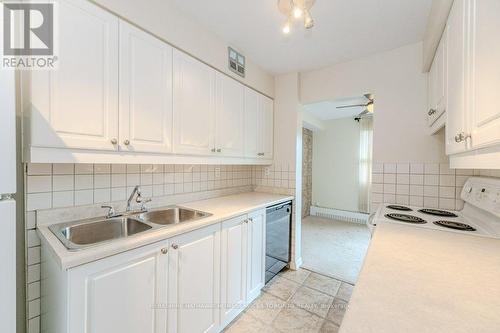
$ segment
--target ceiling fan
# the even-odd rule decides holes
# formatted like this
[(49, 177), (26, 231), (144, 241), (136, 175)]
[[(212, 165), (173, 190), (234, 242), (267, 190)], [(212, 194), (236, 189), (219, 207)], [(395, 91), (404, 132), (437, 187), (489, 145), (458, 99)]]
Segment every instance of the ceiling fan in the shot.
[(368, 102), (364, 104), (355, 104), (339, 106), (335, 107), (338, 109), (348, 108), (361, 107), (365, 107), (365, 110), (369, 112), (373, 112), (368, 110), (373, 108), (370, 107), (372, 106), (374, 102), (374, 98), (372, 94), (366, 94), (364, 95)]

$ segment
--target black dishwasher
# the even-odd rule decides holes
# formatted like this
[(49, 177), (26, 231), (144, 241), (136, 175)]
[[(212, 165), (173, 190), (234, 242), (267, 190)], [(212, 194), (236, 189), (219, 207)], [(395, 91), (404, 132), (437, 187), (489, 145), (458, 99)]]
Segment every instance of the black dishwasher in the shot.
[(266, 284), (276, 275), (288, 265), (290, 261), (291, 236), (291, 220), (292, 206), (291, 202), (287, 202), (266, 208), (266, 255), (265, 264), (266, 270), (265, 278)]

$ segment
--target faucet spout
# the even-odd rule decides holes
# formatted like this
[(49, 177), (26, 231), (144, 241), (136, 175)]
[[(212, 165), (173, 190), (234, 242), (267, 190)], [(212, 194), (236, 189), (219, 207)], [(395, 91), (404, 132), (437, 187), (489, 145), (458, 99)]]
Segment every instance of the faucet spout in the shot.
[(127, 201), (127, 206), (126, 210), (129, 211), (131, 210), (131, 202), (136, 194), (139, 196), (141, 195), (141, 191), (139, 185), (136, 185), (133, 190)]

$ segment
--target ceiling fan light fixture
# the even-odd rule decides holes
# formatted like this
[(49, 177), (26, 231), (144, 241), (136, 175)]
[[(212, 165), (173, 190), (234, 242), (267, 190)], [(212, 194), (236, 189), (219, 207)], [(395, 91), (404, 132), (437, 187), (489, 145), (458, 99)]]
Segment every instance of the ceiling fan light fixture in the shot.
[(315, 4), (315, 0), (277, 0), (278, 8), (280, 12), (287, 16), (287, 20), (281, 29), (284, 34), (289, 34), (291, 30), (292, 20), (301, 20), (301, 22), (306, 29), (311, 29), (314, 25), (314, 21), (312, 18), (310, 11), (311, 7)]
[(287, 19), (284, 24), (282, 28), (282, 32), (285, 34), (289, 34), (291, 30), (291, 26), (290, 21), (291, 20)]
[(305, 11), (304, 22), (304, 27), (307, 29), (312, 29), (310, 28), (314, 27), (314, 21), (311, 16), (309, 12), (310, 11)]
[(293, 10), (293, 15), (295, 19), (299, 19), (301, 18), (303, 14), (303, 10), (299, 6), (295, 6)]

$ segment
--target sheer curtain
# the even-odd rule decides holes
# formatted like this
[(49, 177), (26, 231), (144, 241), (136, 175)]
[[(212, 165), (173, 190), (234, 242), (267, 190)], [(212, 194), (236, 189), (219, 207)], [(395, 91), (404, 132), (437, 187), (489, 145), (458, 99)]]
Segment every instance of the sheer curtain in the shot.
[(373, 130), (373, 116), (366, 116), (361, 118), (359, 122), (360, 126), (359, 172), (359, 211), (365, 213), (369, 213), (370, 209), (371, 199), (370, 201), (371, 191), (372, 163), (372, 152)]

